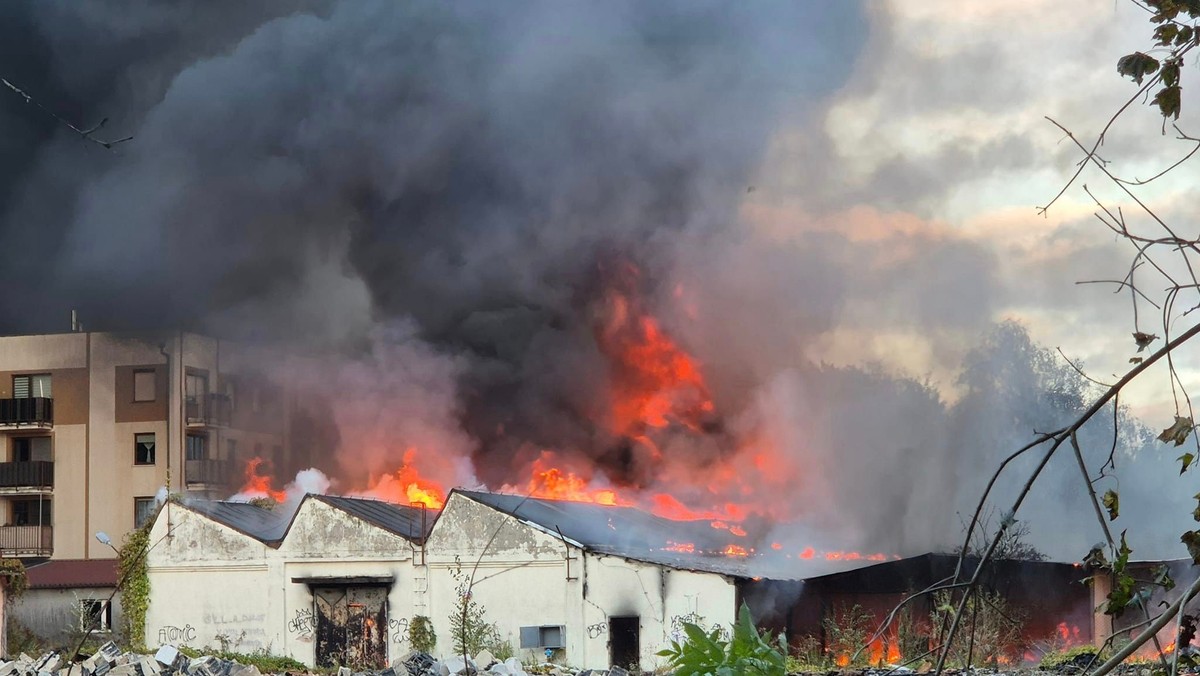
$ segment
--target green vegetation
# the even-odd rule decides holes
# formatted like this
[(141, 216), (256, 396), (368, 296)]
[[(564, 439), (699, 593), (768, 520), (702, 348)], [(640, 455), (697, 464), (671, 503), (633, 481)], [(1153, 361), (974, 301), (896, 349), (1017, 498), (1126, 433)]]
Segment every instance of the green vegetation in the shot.
[[(1023, 634), (1024, 616), (996, 591), (977, 590), (967, 602), (961, 624), (962, 631), (957, 633), (950, 644), (947, 663), (962, 666), (968, 664), (995, 667), (999, 664), (1017, 661), (1023, 656), (1025, 646)], [(958, 598), (946, 589), (934, 595), (930, 621), (931, 627), (948, 627), (957, 609)]]
[(843, 604), (836, 607), (832, 613), (821, 622), (826, 632), (828, 657), (840, 666), (865, 666), (870, 657), (869, 651), (864, 648), (872, 634), (873, 626), (873, 617), (858, 605), (851, 606)]
[(498, 660), (513, 656), (513, 650), (510, 643), (504, 640), (495, 624), (486, 620), (486, 609), (473, 598), (470, 578), (459, 565), (451, 570), (451, 575), (458, 583), (456, 590), (456, 603), (450, 617), (451, 633), (454, 649), (461, 655), (473, 656), (484, 650), (491, 652)]
[(419, 615), (413, 617), (411, 621), (409, 632), (410, 643), (413, 650), (431, 654), (435, 650), (437, 639), (430, 617)]
[(149, 531), (155, 519), (151, 518), (141, 528), (131, 532), (126, 536), (120, 549), (118, 566), (123, 617), (122, 634), (127, 645), (134, 649), (142, 649), (145, 645), (145, 623), (149, 602), (150, 587), (147, 568), (146, 553), (149, 543)]
[(730, 640), (722, 638), (720, 628), (715, 628), (707, 633), (697, 625), (688, 622), (682, 625), (687, 639), (682, 643), (672, 641), (671, 646), (657, 653), (660, 657), (665, 657), (676, 676), (744, 676), (761, 675), (780, 676), (786, 673), (788, 662), (785, 657), (786, 642), (781, 634), (773, 644), (768, 637), (763, 637), (753, 623), (748, 607), (743, 603)]
[(1050, 652), (1043, 656), (1039, 664), (1039, 669), (1052, 670), (1064, 664), (1075, 662), (1085, 656), (1087, 659), (1083, 660), (1085, 664), (1093, 658), (1096, 657), (1099, 652), (1095, 646), (1089, 645), (1081, 645), (1065, 650)]
[(179, 647), (180, 652), (191, 658), (207, 655), (241, 664), (254, 666), (264, 674), (279, 674), (290, 672), (308, 673), (310, 669), (300, 662), (289, 657), (271, 654), (266, 648), (246, 653), (236, 651), (236, 646), (231, 647), (228, 639), (220, 641), (222, 645), (219, 649), (208, 646), (198, 649), (183, 646)]
[(20, 597), (28, 587), (28, 580), (25, 567), (20, 559), (2, 558), (0, 562), (0, 577), (4, 578), (6, 583), (7, 599), (10, 601)]

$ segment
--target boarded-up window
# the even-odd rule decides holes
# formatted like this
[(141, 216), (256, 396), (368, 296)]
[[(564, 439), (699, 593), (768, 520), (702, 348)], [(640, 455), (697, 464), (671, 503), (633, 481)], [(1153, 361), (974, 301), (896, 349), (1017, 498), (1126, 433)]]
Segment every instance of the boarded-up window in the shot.
[(156, 461), (156, 438), (154, 433), (140, 433), (135, 435), (135, 464), (142, 465), (153, 465)]
[(564, 628), (559, 625), (549, 625), (547, 626), (530, 626), (520, 627), (520, 648), (525, 649), (548, 648), (563, 648), (563, 640)]
[(156, 400), (156, 375), (154, 369), (140, 369), (134, 371), (133, 375), (134, 383), (134, 402), (151, 402)]
[(41, 374), (37, 375), (13, 376), (13, 396), (17, 399), (21, 399), (34, 397), (43, 398), (51, 398), (51, 376), (48, 374)]

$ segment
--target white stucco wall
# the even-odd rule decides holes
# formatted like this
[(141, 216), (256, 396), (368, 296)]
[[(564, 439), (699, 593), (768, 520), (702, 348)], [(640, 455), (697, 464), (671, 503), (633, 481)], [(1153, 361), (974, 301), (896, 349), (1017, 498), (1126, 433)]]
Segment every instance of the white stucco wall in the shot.
[(151, 596), (146, 619), (146, 641), (152, 647), (161, 643), (193, 646), (218, 645), (221, 635), (240, 643), (239, 649), (273, 648), (283, 643), (280, 634), (271, 630), (272, 589), (275, 596), (283, 595), (277, 581), (272, 585), (270, 548), (254, 539), (173, 503), (168, 503), (159, 514), (150, 533), (150, 548), (147, 559)]
[[(218, 636), (225, 635), (242, 651), (265, 649), (313, 665), (315, 661), (313, 598), (308, 583), (292, 582), (292, 578), (394, 577), (389, 596), (388, 661), (407, 653), (407, 621), (413, 614), (414, 569), (408, 540), (352, 516), (315, 498), (308, 498), (302, 504), (283, 543), (276, 549), (173, 503), (161, 512), (152, 529), (150, 543), (160, 542), (148, 555), (152, 604), (147, 614), (147, 641), (152, 644), (166, 642), (199, 647), (218, 644)], [(173, 536), (163, 540), (170, 520)]]
[[(468, 576), (475, 567), (473, 598), (485, 608), (488, 620), (496, 623), (503, 637), (519, 648), (520, 626), (562, 625), (565, 629), (565, 649), (554, 656), (559, 661), (580, 668), (608, 668), (610, 659), (607, 619), (611, 617), (640, 617), (640, 668), (652, 669), (662, 662), (655, 654), (669, 639), (673, 622), (691, 613), (701, 616), (707, 626), (734, 622), (735, 587), (732, 580), (716, 574), (672, 570), (656, 565), (588, 553), (574, 544), (456, 493), (451, 496), (428, 541), (429, 572), (429, 613), (438, 636), (438, 651), (444, 658), (453, 652), (449, 618), (457, 603), (456, 581), (452, 573), (457, 570)], [(520, 658), (542, 660), (541, 651), (517, 650)]]

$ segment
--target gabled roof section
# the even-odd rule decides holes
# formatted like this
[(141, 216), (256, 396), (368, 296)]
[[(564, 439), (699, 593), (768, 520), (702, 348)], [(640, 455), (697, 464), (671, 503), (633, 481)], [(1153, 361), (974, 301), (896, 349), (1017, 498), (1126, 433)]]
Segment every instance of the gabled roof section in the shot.
[(310, 494), (308, 498), (318, 500), (345, 512), (368, 523), (412, 541), (420, 541), (427, 537), (439, 512), (435, 510), (431, 510), (386, 502), (374, 499)]
[(290, 515), (286, 516), (276, 511), (245, 502), (215, 501), (197, 501), (187, 501), (183, 506), (221, 524), (272, 547), (277, 547), (290, 525)]
[(38, 589), (116, 587), (119, 579), (117, 559), (93, 559), (89, 560), (71, 559), (61, 559), (48, 561), (30, 566), (27, 570), (29, 588)]
[(790, 579), (794, 577), (776, 561), (752, 555), (745, 556), (729, 553), (754, 546), (746, 538), (733, 535), (729, 530), (713, 528), (710, 521), (679, 521), (663, 518), (635, 508), (532, 498), (523, 496), (460, 490), (453, 492), (519, 519), (555, 536), (559, 535), (589, 551), (684, 570), (707, 572), (742, 578)]

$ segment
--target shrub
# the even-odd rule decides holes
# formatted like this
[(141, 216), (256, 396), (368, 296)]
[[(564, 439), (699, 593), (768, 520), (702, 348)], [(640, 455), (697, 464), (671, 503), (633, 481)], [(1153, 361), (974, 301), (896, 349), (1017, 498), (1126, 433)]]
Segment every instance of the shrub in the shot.
[[(1013, 608), (1000, 593), (979, 589), (971, 597), (964, 609), (965, 616), (961, 619), (957, 633), (950, 647), (948, 661), (961, 666), (969, 661), (973, 664), (994, 666), (1021, 656), (1025, 647), (1023, 633), (1024, 617), (1017, 609)], [(934, 609), (931, 613), (931, 627), (948, 627), (957, 609), (957, 598), (945, 590), (934, 595)]]
[(823, 619), (822, 624), (826, 632), (827, 640), (826, 650), (829, 656), (838, 666), (849, 666), (853, 660), (854, 666), (865, 665), (871, 654), (866, 648), (867, 641), (872, 636), (873, 617), (858, 605), (849, 606), (844, 604), (839, 606), (827, 617)]
[(659, 656), (667, 658), (675, 676), (704, 676), (710, 674), (767, 675), (776, 676), (786, 672), (786, 644), (781, 634), (776, 641), (777, 647), (770, 642), (768, 637), (763, 637), (753, 623), (748, 607), (743, 603), (729, 640), (722, 639), (719, 627), (707, 633), (697, 625), (684, 622), (683, 627), (686, 638), (682, 644), (672, 640), (670, 647), (658, 652)]
[(431, 621), (429, 617), (419, 615), (412, 618), (409, 631), (409, 637), (412, 649), (421, 652), (432, 654), (436, 646), (437, 638)]

